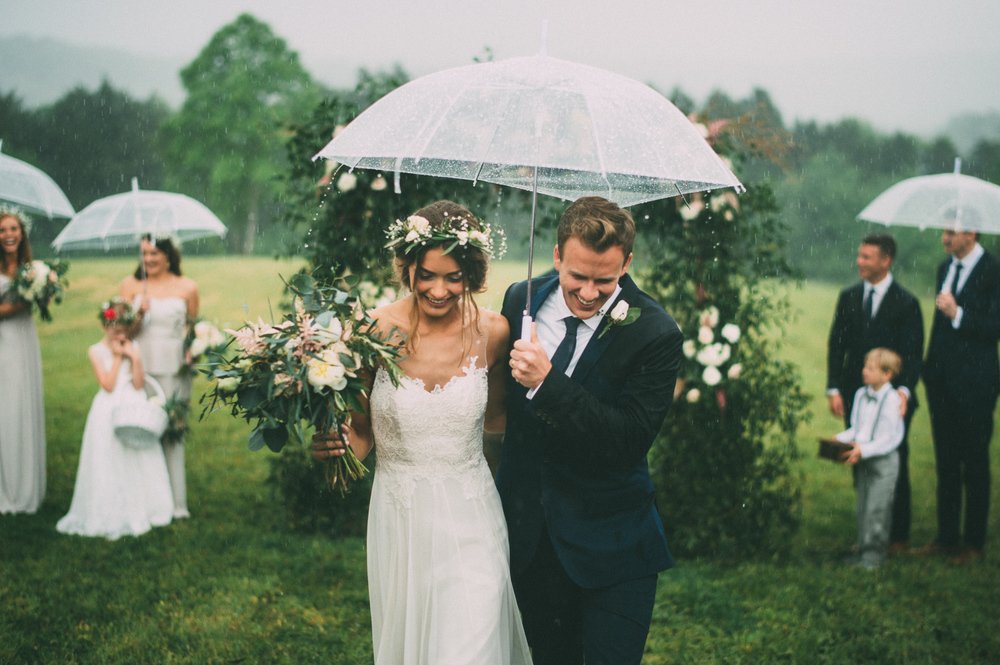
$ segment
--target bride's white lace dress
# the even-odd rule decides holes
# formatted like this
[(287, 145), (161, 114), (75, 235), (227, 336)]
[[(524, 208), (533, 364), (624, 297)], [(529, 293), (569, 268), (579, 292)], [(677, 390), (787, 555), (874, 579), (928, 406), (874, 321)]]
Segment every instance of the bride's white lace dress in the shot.
[(377, 459), (369, 513), (368, 538), (368, 570), (375, 662), (379, 665), (515, 665), (531, 662), (510, 579), (507, 531), (499, 497), (483, 453), (482, 434), (487, 395), (487, 367), (477, 367), (473, 357), (463, 372), (444, 385), (427, 390), (420, 380), (405, 376), (397, 389), (384, 371), (378, 370), (371, 395), (370, 408)]

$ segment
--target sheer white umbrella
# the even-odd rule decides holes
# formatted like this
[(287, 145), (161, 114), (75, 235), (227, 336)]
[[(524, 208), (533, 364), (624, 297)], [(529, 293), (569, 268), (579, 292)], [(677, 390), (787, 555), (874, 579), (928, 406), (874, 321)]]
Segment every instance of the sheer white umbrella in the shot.
[(196, 200), (182, 194), (139, 189), (137, 178), (132, 178), (132, 191), (98, 199), (76, 214), (54, 240), (52, 246), (57, 252), (77, 250), (108, 250), (138, 246), (143, 235), (170, 236), (182, 241), (208, 237), (225, 237), (227, 229), (211, 210)]
[(1000, 186), (977, 178), (960, 174), (961, 160), (956, 158), (953, 173), (922, 176), (906, 179), (887, 189), (864, 208), (858, 216), (860, 220), (889, 225), (915, 226), (921, 229), (930, 228), (943, 228), (984, 233), (1000, 233)]
[(457, 67), (418, 78), (387, 94), (358, 116), (314, 157), (337, 161), (352, 169), (356, 167), (393, 172), (398, 193), (400, 172), (490, 182), (533, 192), (529, 253), (528, 280), (531, 276), (535, 217), (535, 194), (540, 193), (571, 201), (586, 195), (600, 195), (623, 206), (705, 190), (731, 187), (741, 191), (743, 187), (684, 114), (659, 93), (639, 82), (604, 70), (542, 55)]
[[(12, 203), (23, 209), (30, 214), (53, 218), (60, 217), (65, 218), (72, 217), (75, 212), (68, 199), (53, 179), (41, 170), (19, 159), (0, 153), (0, 201)], [(2, 150), (2, 140), (0, 140), (0, 150)]]

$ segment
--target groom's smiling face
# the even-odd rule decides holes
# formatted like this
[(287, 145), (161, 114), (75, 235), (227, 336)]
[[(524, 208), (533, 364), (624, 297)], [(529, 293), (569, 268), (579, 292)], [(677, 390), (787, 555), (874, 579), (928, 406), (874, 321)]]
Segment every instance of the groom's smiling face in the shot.
[(554, 251), (554, 265), (559, 275), (560, 286), (566, 303), (573, 314), (582, 319), (588, 319), (597, 313), (604, 305), (614, 292), (620, 278), (626, 271), (633, 256), (625, 257), (622, 247), (613, 245), (603, 252), (599, 252), (587, 246), (574, 236), (565, 241), (561, 254), (558, 245)]

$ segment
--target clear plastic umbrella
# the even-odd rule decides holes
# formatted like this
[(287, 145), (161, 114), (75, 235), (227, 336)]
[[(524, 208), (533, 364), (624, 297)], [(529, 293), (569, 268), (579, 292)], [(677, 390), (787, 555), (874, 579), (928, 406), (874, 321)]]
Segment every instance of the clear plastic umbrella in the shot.
[(79, 250), (106, 250), (138, 246), (143, 234), (172, 236), (182, 241), (214, 236), (223, 238), (228, 231), (222, 222), (203, 204), (183, 194), (139, 189), (137, 179), (132, 178), (132, 191), (98, 199), (76, 214), (54, 240), (52, 246), (56, 251)]
[[(398, 193), (400, 172), (495, 183), (569, 200), (596, 194), (623, 206), (704, 190), (743, 187), (684, 114), (660, 94), (640, 82), (604, 70), (542, 55), (456, 67), (416, 79), (388, 94), (358, 116), (315, 156), (355, 167), (393, 172)], [(530, 239), (534, 237), (535, 206), (533, 199)], [(532, 252), (529, 245), (529, 281), (531, 277)]]
[(920, 228), (944, 228), (985, 233), (1000, 233), (1000, 187), (992, 183), (960, 173), (961, 161), (956, 158), (954, 173), (914, 177), (904, 180), (887, 189), (864, 208), (858, 216), (861, 220), (890, 225), (914, 226)]
[[(0, 153), (0, 201), (12, 203), (22, 208), (28, 213), (52, 218), (61, 217), (65, 218), (72, 217), (75, 211), (66, 196), (52, 178), (36, 167), (16, 158)], [(2, 150), (2, 141), (0, 141), (0, 150)]]

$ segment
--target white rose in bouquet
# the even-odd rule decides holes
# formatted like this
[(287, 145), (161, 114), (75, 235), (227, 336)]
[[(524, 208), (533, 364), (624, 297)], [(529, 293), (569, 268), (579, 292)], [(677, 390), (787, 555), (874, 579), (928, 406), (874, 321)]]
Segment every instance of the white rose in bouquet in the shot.
[(307, 363), (307, 380), (314, 388), (329, 387), (336, 392), (347, 386), (346, 371), (340, 360), (338, 352), (328, 348), (319, 358), (312, 358)]
[(698, 342), (704, 345), (711, 344), (714, 339), (714, 335), (712, 329), (707, 326), (703, 325), (699, 328), (698, 337)]
[(739, 379), (742, 372), (742, 367), (741, 363), (734, 363), (729, 369), (727, 373), (727, 378), (734, 380)]

